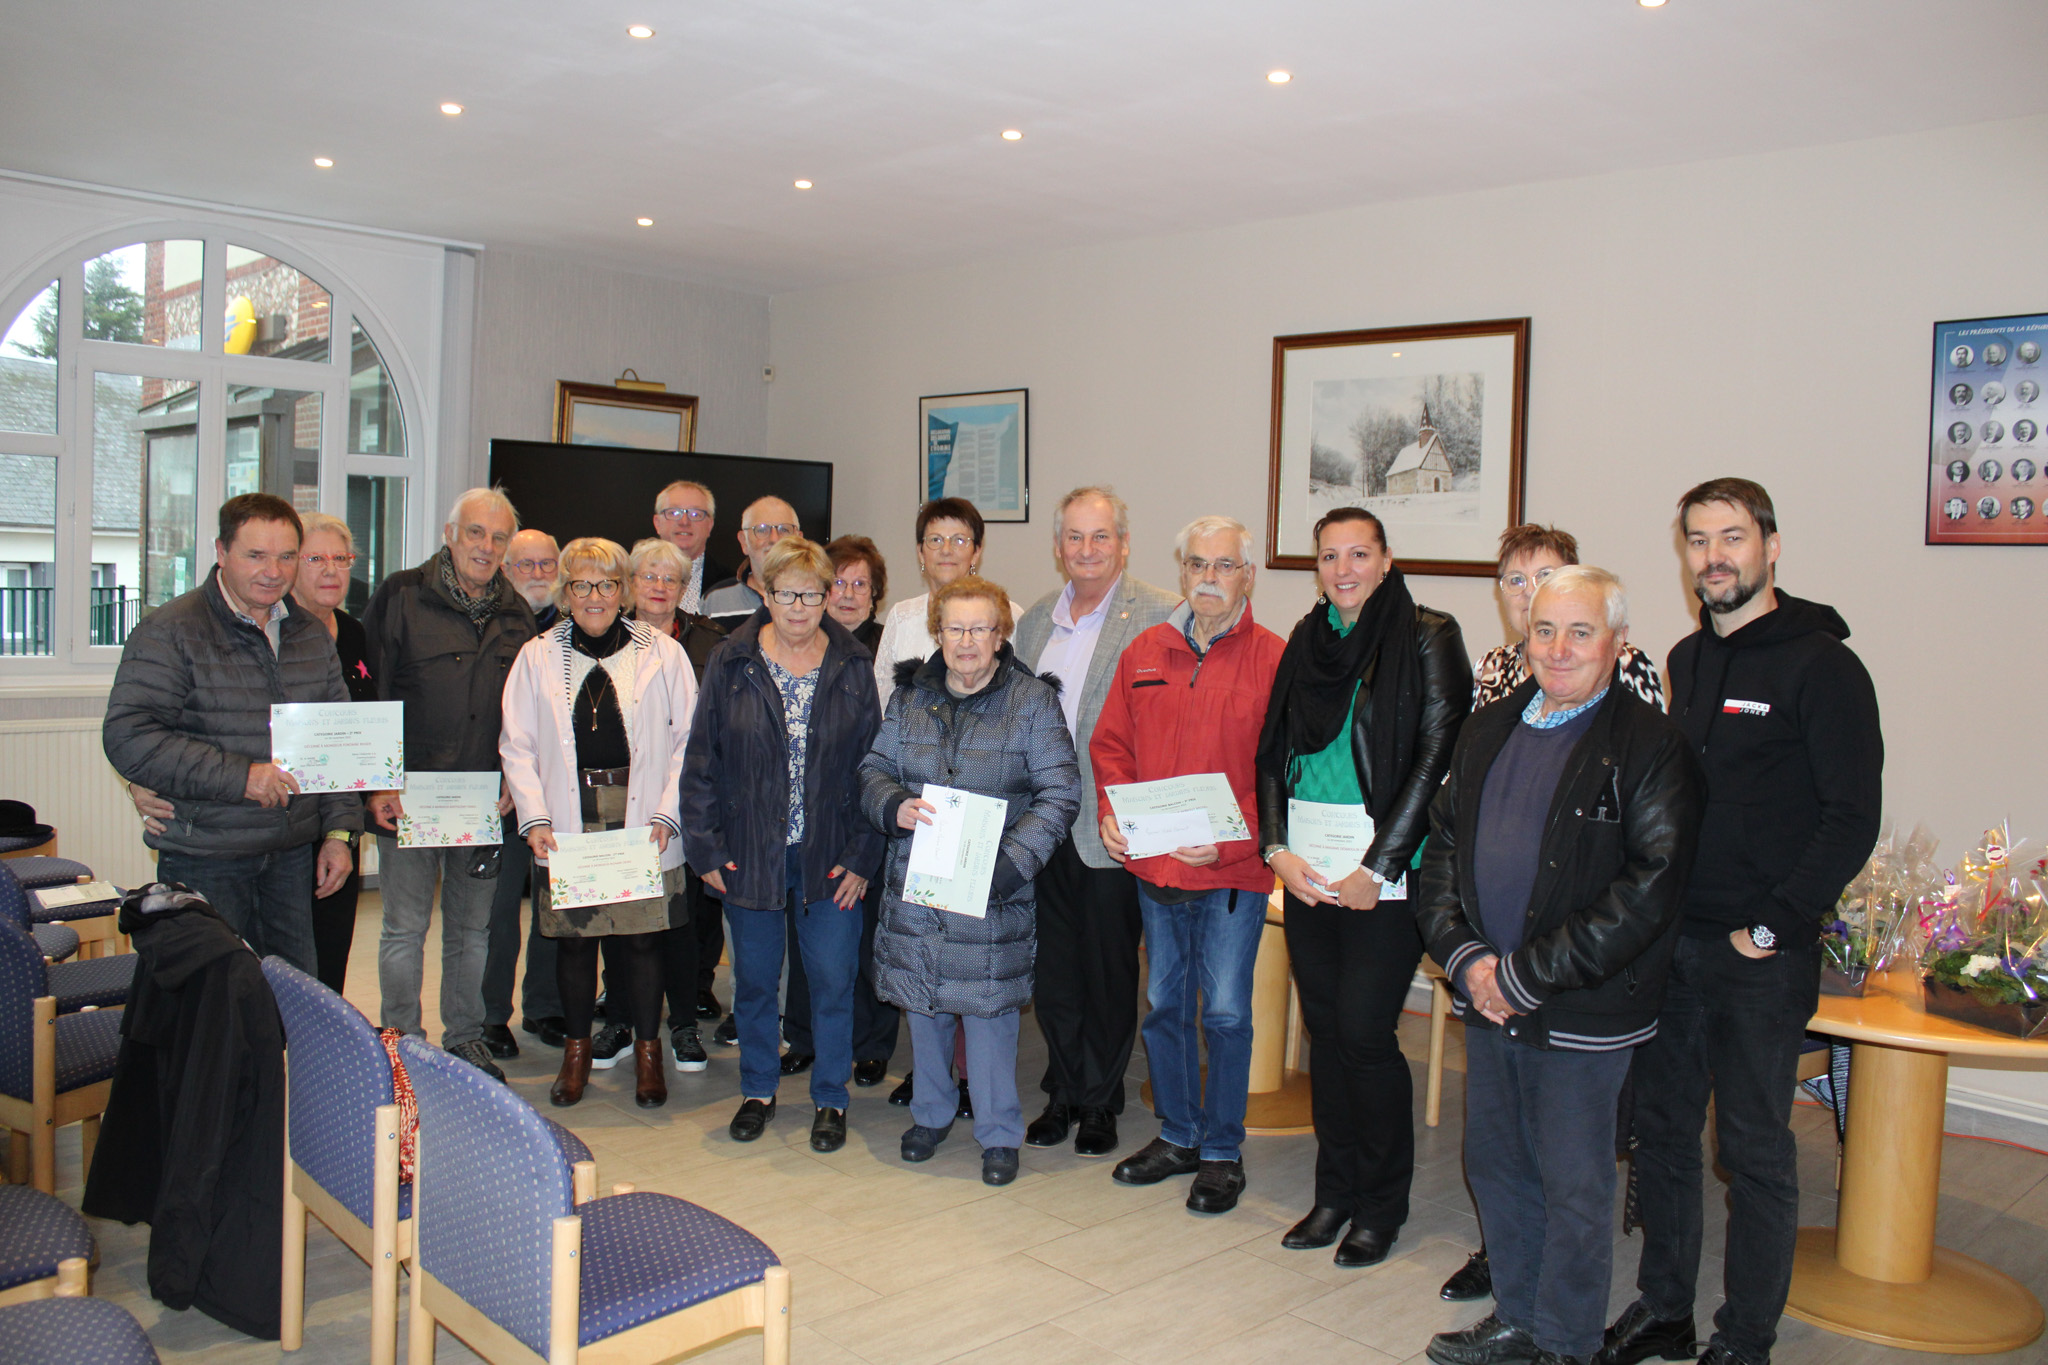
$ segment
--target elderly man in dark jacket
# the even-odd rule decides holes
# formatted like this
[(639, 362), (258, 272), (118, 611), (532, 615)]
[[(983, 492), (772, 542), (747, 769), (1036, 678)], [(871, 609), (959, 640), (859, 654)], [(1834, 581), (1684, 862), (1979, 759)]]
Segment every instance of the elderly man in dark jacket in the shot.
[(901, 1142), (905, 1161), (927, 1160), (949, 1133), (959, 1095), (950, 1071), (955, 1032), (965, 1027), (968, 1077), (974, 1094), (975, 1135), (983, 1150), (983, 1180), (998, 1186), (1015, 1178), (1024, 1128), (1015, 1074), (1020, 1009), (1032, 996), (1036, 933), (1035, 877), (1068, 834), (1083, 795), (1078, 762), (1055, 685), (1032, 676), (1006, 643), (1014, 618), (1004, 589), (970, 574), (933, 593), (927, 625), (941, 647), (929, 660), (903, 662), (875, 744), (862, 764), (862, 808), (872, 824), (901, 837), (932, 807), (921, 796), (928, 786), (951, 787), (1007, 802), (1004, 831), (983, 916), (933, 909), (903, 899), (912, 839), (894, 837), (885, 861), (885, 888), (874, 945), (873, 977), (876, 994), (909, 1013), (915, 1068), (913, 1123)]
[(1466, 1164), (1489, 1247), (1497, 1311), (1468, 1329), (1436, 1336), (1426, 1353), (1441, 1365), (1512, 1365), (1587, 1360), (1600, 1348), (1611, 1276), (1616, 1108), (1634, 1049), (1654, 1035), (1704, 803), (1704, 780), (1680, 730), (1661, 713), (1613, 682), (1626, 634), (1626, 601), (1619, 581), (1602, 569), (1568, 566), (1549, 577), (1532, 602), (1527, 652), (1534, 678), (1466, 722), (1431, 814), (1431, 830), (1418, 881), (1418, 919), (1425, 941), (1459, 991), (1468, 1029)]
[(125, 779), (160, 793), (176, 810), (161, 834), (145, 834), (145, 843), (159, 851), (158, 878), (196, 889), (258, 953), (278, 955), (310, 974), (314, 969), (312, 894), (331, 895), (343, 885), (353, 865), (350, 844), (362, 828), (362, 804), (355, 794), (300, 795), (297, 781), (270, 761), (270, 705), (349, 701), (334, 643), (321, 623), (289, 598), (303, 526), (291, 504), (271, 494), (247, 494), (231, 499), (220, 508), (216, 566), (204, 584), (151, 612), (129, 635), (111, 691), (102, 730), (107, 759)]
[[(364, 616), (371, 666), (383, 699), (403, 701), (407, 771), (498, 772), (503, 688), (513, 660), (536, 631), (533, 613), (500, 569), (517, 524), (517, 512), (501, 490), (476, 487), (458, 497), (443, 528), (444, 547), (421, 566), (393, 573), (379, 586)], [(420, 1003), (425, 941), (439, 889), (443, 948), (440, 1000), (444, 1048), (502, 1081), (484, 1039), (483, 983), (500, 851), (463, 847), (399, 848), (395, 834), (402, 794), (388, 791), (371, 797), (368, 808), (378, 824), (384, 919), (378, 949), (382, 1025), (424, 1037)], [(500, 814), (510, 810), (510, 798), (501, 798)]]

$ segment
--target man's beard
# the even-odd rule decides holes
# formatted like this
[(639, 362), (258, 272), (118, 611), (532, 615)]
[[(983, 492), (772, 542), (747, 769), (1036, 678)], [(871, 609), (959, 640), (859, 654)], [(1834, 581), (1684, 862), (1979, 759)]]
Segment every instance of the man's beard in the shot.
[(520, 595), (525, 599), (532, 610), (538, 612), (542, 610), (553, 600), (553, 587), (541, 585), (519, 587)]
[[(1760, 575), (1756, 580), (1746, 581), (1732, 564), (1710, 564), (1695, 580), (1694, 593), (1712, 614), (1725, 615), (1739, 610), (1750, 602), (1764, 588), (1767, 579)], [(1713, 597), (1702, 581), (1705, 574), (1714, 572), (1728, 573), (1735, 577), (1737, 584), (1722, 597)]]

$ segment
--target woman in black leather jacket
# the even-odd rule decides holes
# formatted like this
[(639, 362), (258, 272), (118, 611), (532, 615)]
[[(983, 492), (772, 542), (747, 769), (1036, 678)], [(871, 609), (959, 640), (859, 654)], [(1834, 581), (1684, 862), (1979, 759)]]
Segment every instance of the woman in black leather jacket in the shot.
[(1320, 598), (1291, 634), (1275, 680), (1257, 758), (1260, 825), (1268, 864), (1286, 887), (1286, 936), (1311, 1046), (1312, 1107), (1319, 1148), (1313, 1209), (1282, 1240), (1289, 1249), (1324, 1248), (1344, 1236), (1334, 1258), (1339, 1266), (1366, 1266), (1384, 1259), (1407, 1216), (1413, 1157), (1411, 1082), (1395, 1030), (1422, 947), (1404, 878), (1428, 829), (1427, 808), (1447, 769), (1457, 733), (1471, 706), (1471, 669), (1456, 620), (1413, 602), (1377, 517), (1360, 508), (1337, 508), (1315, 527)]

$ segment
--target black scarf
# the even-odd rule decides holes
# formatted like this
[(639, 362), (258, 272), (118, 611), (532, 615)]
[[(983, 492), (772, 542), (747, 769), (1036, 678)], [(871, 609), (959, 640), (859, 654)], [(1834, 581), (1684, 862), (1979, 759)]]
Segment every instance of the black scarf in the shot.
[(463, 584), (454, 570), (451, 551), (445, 546), (436, 554), (440, 580), (460, 609), (466, 614), (481, 637), (489, 620), (499, 609), (502, 593), (507, 585), (502, 575), (495, 574), (486, 589), (477, 594), (471, 594)]
[(1364, 676), (1371, 705), (1367, 737), (1367, 805), (1376, 823), (1384, 823), (1411, 768), (1422, 706), (1422, 678), (1415, 605), (1399, 567), (1393, 567), (1365, 604), (1353, 628), (1341, 637), (1331, 623), (1328, 603), (1321, 597), (1291, 633), (1277, 671), (1256, 758), (1259, 769), (1281, 773), (1283, 784), (1292, 758), (1322, 751), (1346, 732), (1351, 719), (1353, 686)]

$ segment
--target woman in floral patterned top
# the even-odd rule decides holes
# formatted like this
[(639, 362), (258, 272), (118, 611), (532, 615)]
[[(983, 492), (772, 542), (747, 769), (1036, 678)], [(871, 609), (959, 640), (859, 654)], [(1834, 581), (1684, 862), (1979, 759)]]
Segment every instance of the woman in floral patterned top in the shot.
[[(1485, 652), (1475, 666), (1473, 709), (1505, 698), (1530, 677), (1524, 651), (1530, 605), (1538, 585), (1558, 568), (1579, 563), (1576, 538), (1564, 531), (1531, 523), (1509, 528), (1501, 537), (1497, 582), (1514, 640)], [(1662, 710), (1666, 706), (1661, 678), (1654, 662), (1640, 648), (1625, 645), (1619, 665), (1620, 682), (1646, 702)]]

